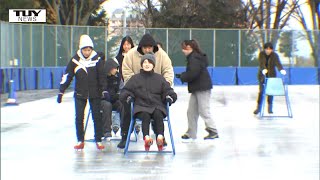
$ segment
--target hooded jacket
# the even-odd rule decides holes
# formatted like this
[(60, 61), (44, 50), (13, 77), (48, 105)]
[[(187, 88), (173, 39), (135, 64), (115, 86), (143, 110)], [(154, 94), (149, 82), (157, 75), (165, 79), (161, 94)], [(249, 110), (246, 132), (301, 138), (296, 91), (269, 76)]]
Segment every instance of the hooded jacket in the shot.
[(155, 71), (145, 71), (141, 68), (141, 72), (131, 77), (122, 90), (120, 96), (120, 101), (125, 101), (128, 96), (134, 97), (134, 114), (141, 112), (147, 112), (152, 114), (156, 108), (161, 111), (167, 116), (167, 113), (165, 101), (166, 96), (168, 95), (172, 98), (174, 103), (177, 99), (177, 95), (166, 80), (159, 74), (153, 72)]
[(140, 72), (141, 66), (140, 61), (141, 63), (141, 58), (144, 54), (142, 51), (142, 47), (150, 45), (154, 47), (153, 51), (155, 56), (156, 64), (155, 62), (154, 72), (155, 72), (162, 75), (170, 85), (173, 85), (173, 82), (174, 74), (171, 60), (165, 51), (160, 48), (160, 50), (158, 47), (155, 41), (150, 34), (145, 34), (140, 41), (138, 46), (135, 47), (129, 50), (127, 54), (125, 55), (122, 66), (122, 70), (123, 78), (125, 83), (135, 74), (141, 73)]
[[(62, 94), (69, 86), (75, 76), (76, 82), (75, 80), (74, 97), (86, 99), (89, 98), (101, 98), (103, 90), (106, 90), (107, 84), (106, 79), (104, 76), (104, 65), (105, 57), (102, 52), (97, 52), (93, 50), (90, 56), (86, 58), (81, 54), (81, 49), (79, 49), (69, 62), (67, 66), (64, 74), (60, 83), (60, 87), (59, 89)], [(84, 38), (80, 38), (79, 47), (93, 47), (92, 41), (89, 36)]]
[(279, 57), (277, 53), (273, 52), (270, 55), (268, 61), (268, 66), (266, 67), (267, 56), (265, 52), (263, 51), (259, 53), (259, 59), (258, 57), (259, 63), (258, 79), (261, 84), (264, 80), (264, 75), (262, 74), (262, 70), (265, 69), (267, 69), (268, 70), (267, 77), (276, 77), (277, 74), (276, 73), (275, 67), (277, 67), (279, 71), (283, 69), (283, 67), (279, 59)]
[(107, 91), (109, 92), (111, 100), (111, 103), (113, 103), (119, 100), (120, 89), (121, 81), (121, 77), (119, 72), (118, 72), (114, 75), (108, 75), (113, 68), (118, 69), (119, 65), (117, 62), (112, 59), (108, 59), (105, 64), (104, 68), (108, 86), (107, 87)]
[(212, 89), (212, 82), (211, 78), (207, 69), (208, 65), (208, 60), (206, 54), (201, 54), (194, 51), (187, 56), (187, 63), (186, 72), (181, 73), (181, 81), (183, 82), (187, 82), (188, 84), (188, 89), (189, 93), (193, 93), (199, 91), (203, 91)]

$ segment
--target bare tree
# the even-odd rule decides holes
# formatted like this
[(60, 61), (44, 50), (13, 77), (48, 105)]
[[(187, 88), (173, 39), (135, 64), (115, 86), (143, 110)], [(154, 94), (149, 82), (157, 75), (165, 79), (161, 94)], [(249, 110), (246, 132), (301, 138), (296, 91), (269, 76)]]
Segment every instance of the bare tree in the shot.
[(43, 7), (47, 9), (48, 23), (56, 24), (71, 25), (87, 25), (89, 21), (90, 18), (95, 11), (99, 10), (100, 6), (107, 0), (34, 0), (34, 3), (39, 7)]
[(267, 29), (266, 34), (260, 36), (261, 40), (261, 46), (265, 41), (269, 41), (275, 44), (278, 40), (280, 36), (279, 29), (282, 29), (287, 26), (290, 18), (294, 14), (295, 10), (301, 6), (300, 0), (290, 1), (292, 0), (260, 0), (259, 2), (252, 0), (248, 0), (245, 4), (247, 11), (246, 19), (247, 25), (249, 29)]
[(155, 14), (158, 12), (157, 7), (159, 7), (159, 2), (156, 0), (129, 0), (129, 2), (131, 5), (132, 12), (138, 16), (138, 18), (142, 20), (144, 26), (147, 27), (155, 27), (156, 22)]
[(295, 10), (295, 14), (294, 18), (300, 23), (305, 30), (306, 31), (307, 39), (312, 51), (311, 54), (314, 59), (316, 67), (317, 65), (318, 67), (318, 62), (317, 60), (319, 52), (318, 51), (319, 30), (319, 27), (320, 25), (316, 23), (319, 22), (320, 18), (319, 16), (319, 12), (316, 11), (317, 7), (317, 4), (319, 7), (319, 1), (317, 2), (314, 0), (307, 0), (307, 4), (311, 14), (311, 26), (308, 26), (306, 19), (307, 18), (305, 14), (303, 13), (301, 8), (300, 6)]

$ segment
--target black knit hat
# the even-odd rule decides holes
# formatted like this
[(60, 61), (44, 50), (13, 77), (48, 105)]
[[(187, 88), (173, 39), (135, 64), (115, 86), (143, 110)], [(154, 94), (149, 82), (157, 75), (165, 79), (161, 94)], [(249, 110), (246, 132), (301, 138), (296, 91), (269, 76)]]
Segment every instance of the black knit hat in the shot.
[(147, 60), (154, 65), (152, 66), (155, 66), (155, 58), (154, 53), (150, 53), (143, 55), (141, 58), (141, 68), (144, 61), (144, 60), (148, 59)]
[(264, 49), (271, 48), (269, 49), (273, 49), (273, 46), (271, 42), (268, 42), (264, 44)]

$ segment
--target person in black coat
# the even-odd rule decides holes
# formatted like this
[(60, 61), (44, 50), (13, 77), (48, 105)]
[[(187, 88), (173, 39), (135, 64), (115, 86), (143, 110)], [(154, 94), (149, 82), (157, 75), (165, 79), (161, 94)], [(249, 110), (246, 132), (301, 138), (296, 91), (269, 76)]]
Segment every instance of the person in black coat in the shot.
[(119, 66), (119, 72), (121, 76), (122, 81), (123, 80), (122, 69), (122, 64), (124, 57), (124, 56), (128, 51), (134, 47), (134, 44), (131, 37), (129, 36), (125, 36), (122, 40), (120, 45), (118, 53), (115, 57), (118, 62)]
[(167, 101), (170, 105), (177, 100), (177, 95), (170, 86), (169, 84), (162, 75), (155, 73), (153, 69), (155, 65), (155, 56), (152, 54), (144, 54), (141, 59), (141, 64), (142, 68), (139, 74), (133, 75), (126, 84), (123, 89), (120, 95), (120, 99), (123, 101), (127, 101), (127, 104), (134, 100), (134, 105), (133, 112), (134, 116), (142, 120), (142, 130), (145, 143), (145, 150), (148, 151), (153, 142), (152, 138), (149, 135), (149, 128), (151, 119), (155, 120), (154, 121), (154, 130), (156, 135), (157, 135), (156, 139), (159, 152), (163, 150), (164, 136), (164, 125), (163, 120), (167, 115), (166, 103)]
[(121, 77), (118, 71), (119, 67), (119, 64), (113, 59), (108, 59), (105, 64), (104, 68), (108, 86), (107, 87), (107, 91), (109, 92), (110, 98), (106, 98), (102, 99), (101, 104), (103, 126), (103, 129), (105, 138), (107, 138), (112, 137), (111, 132), (111, 130), (113, 130), (115, 134), (116, 134), (120, 127), (120, 122), (118, 122), (114, 119), (112, 119), (112, 111), (117, 111), (120, 115), (120, 119), (122, 118), (123, 112), (123, 108), (122, 104), (119, 99), (120, 89), (123, 85), (123, 83), (121, 79)]
[(208, 65), (208, 60), (206, 54), (202, 53), (197, 42), (194, 40), (186, 40), (181, 43), (183, 53), (187, 59), (187, 64), (186, 71), (181, 74), (176, 74), (176, 77), (181, 79), (182, 83), (187, 81), (188, 85), (188, 90), (191, 94), (188, 108), (187, 112), (188, 122), (188, 129), (186, 133), (182, 135), (182, 139), (196, 139), (197, 135), (197, 126), (199, 115), (205, 122), (206, 130), (209, 134), (204, 138), (205, 140), (218, 138), (218, 133), (210, 112), (210, 99), (212, 86), (212, 82), (209, 73), (207, 69)]
[[(282, 75), (286, 75), (286, 71), (284, 70), (279, 58), (278, 54), (273, 51), (273, 47), (272, 43), (269, 42), (264, 44), (264, 51), (259, 52), (259, 59), (258, 57), (259, 63), (258, 79), (259, 83), (259, 91), (257, 101), (257, 107), (255, 111), (254, 110), (254, 114), (258, 114), (261, 110), (262, 104), (262, 100), (263, 86), (265, 77), (269, 78), (270, 77), (275, 77), (277, 76), (275, 68), (276, 66)], [(273, 112), (272, 105), (273, 107), (273, 96), (268, 96), (268, 113), (272, 114)]]
[(93, 43), (91, 39), (88, 35), (84, 35), (80, 36), (79, 49), (76, 54), (72, 57), (67, 66), (64, 74), (60, 83), (59, 93), (57, 98), (57, 102), (61, 103), (64, 92), (68, 88), (74, 77), (76, 80), (74, 94), (75, 104), (76, 118), (75, 122), (76, 126), (76, 132), (78, 143), (74, 147), (74, 149), (84, 149), (84, 114), (85, 108), (87, 104), (87, 98), (89, 100), (90, 107), (92, 111), (92, 117), (94, 124), (94, 129), (96, 145), (99, 150), (104, 149), (104, 147), (101, 143), (102, 133), (102, 125), (100, 109), (102, 96), (106, 97), (109, 96), (106, 89), (107, 85), (104, 75), (104, 67), (105, 57), (103, 53), (94, 51), (93, 48)]

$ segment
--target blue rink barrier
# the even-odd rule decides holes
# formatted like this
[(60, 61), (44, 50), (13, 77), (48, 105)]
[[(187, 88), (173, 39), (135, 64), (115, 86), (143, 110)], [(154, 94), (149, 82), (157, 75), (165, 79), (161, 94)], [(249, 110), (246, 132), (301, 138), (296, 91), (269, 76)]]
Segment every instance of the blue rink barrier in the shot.
[(237, 68), (237, 75), (238, 85), (257, 85), (258, 83), (257, 75), (258, 71), (258, 67), (239, 67), (241, 68)]
[(53, 78), (52, 77), (53, 83), (52, 81), (53, 87), (53, 89), (58, 89), (60, 86), (61, 79), (64, 72), (65, 67), (52, 67), (51, 70)]
[(208, 68), (212, 81), (213, 85), (236, 85), (236, 72), (237, 68), (235, 67), (210, 67)]
[(306, 85), (304, 84), (312, 85), (319, 84), (318, 77), (319, 77), (319, 73), (318, 68), (312, 67), (296, 67), (294, 68), (290, 68), (290, 69), (286, 71), (290, 73), (289, 82), (290, 84), (301, 85)]
[[(39, 67), (31, 68), (0, 68), (0, 84), (1, 93), (9, 93), (9, 81), (13, 78), (15, 85), (15, 91), (23, 90), (44, 89), (59, 89), (61, 79), (66, 67)], [(258, 83), (257, 77), (258, 69), (257, 67), (208, 67), (208, 70), (214, 85), (257, 85)], [(285, 67), (287, 74), (283, 79), (285, 84), (292, 85), (312, 85), (319, 84), (320, 80), (319, 68), (313, 67)], [(185, 71), (187, 67), (182, 66), (178, 67), (174, 67), (174, 74), (179, 74)], [(174, 85), (182, 85), (181, 80), (174, 77)], [(70, 88), (74, 88), (75, 84), (75, 80), (71, 83)], [(281, 73), (277, 72), (278, 76)], [(187, 83), (182, 84), (187, 86)]]

